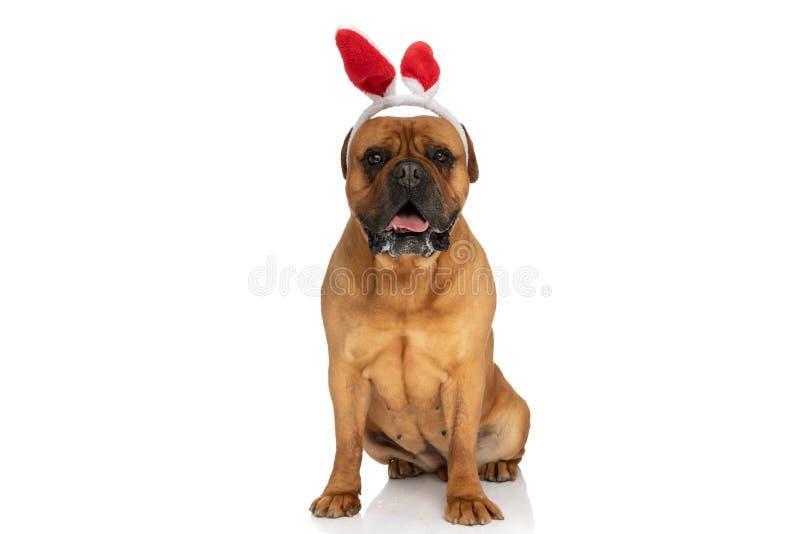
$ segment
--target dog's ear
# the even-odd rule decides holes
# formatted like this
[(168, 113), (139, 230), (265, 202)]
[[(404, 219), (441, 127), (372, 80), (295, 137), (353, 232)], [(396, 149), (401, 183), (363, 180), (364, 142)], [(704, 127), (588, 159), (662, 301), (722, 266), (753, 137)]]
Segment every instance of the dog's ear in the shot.
[(474, 150), (473, 143), (467, 131), (465, 126), (461, 124), (463, 130), (466, 136), (467, 141), (468, 155), (468, 164), (467, 169), (470, 182), (473, 183), (477, 181), (479, 174), (479, 170), (477, 161)]
[(352, 132), (352, 127), (348, 132), (344, 140), (341, 150), (341, 165), (343, 177), (346, 179), (347, 175), (347, 150), (350, 137)]

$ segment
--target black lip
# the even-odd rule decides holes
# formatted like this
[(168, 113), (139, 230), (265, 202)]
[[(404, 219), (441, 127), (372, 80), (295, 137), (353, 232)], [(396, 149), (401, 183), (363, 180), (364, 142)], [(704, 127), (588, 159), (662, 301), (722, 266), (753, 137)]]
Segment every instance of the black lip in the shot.
[(459, 215), (458, 209), (450, 218), (442, 230), (437, 230), (429, 223), (429, 227), (423, 232), (397, 232), (393, 230), (387, 230), (375, 231), (361, 218), (362, 227), (367, 235), (369, 248), (372, 254), (386, 253), (393, 257), (397, 257), (404, 254), (419, 255), (427, 258), (437, 251), (447, 251), (450, 245), (450, 233)]
[(398, 202), (393, 209), (385, 210), (383, 216), (378, 217), (373, 221), (369, 221), (367, 217), (363, 216), (359, 216), (360, 221), (365, 228), (375, 233), (380, 233), (388, 226), (395, 215), (403, 213), (410, 213), (415, 212), (424, 220), (429, 223), (429, 228), (438, 233), (449, 231), (455, 219), (448, 219), (439, 214), (443, 211), (442, 206), (437, 203), (433, 209), (423, 206), (421, 202), (417, 202), (413, 197), (402, 202)]

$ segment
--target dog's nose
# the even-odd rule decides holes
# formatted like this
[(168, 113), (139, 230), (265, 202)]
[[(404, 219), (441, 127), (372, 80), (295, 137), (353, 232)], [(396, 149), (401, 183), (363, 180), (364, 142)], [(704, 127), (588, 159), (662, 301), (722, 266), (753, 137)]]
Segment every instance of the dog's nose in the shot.
[(403, 160), (396, 165), (392, 171), (391, 174), (392, 179), (398, 184), (404, 187), (412, 188), (418, 185), (423, 178), (427, 176), (423, 167), (417, 162), (413, 160)]

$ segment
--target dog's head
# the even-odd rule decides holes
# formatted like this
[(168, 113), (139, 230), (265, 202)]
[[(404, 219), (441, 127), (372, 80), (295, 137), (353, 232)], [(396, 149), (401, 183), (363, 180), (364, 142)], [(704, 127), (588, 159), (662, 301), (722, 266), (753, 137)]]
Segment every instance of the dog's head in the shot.
[[(346, 190), (351, 211), (361, 224), (372, 254), (387, 253), (394, 257), (404, 254), (413, 254), (428, 257), (436, 251), (448, 250), (450, 240), (450, 232), (460, 213), (468, 194), (469, 184), (478, 179), (478, 167), (471, 140), (467, 134), (468, 147), (465, 148), (457, 130), (447, 120), (432, 116), (406, 117), (379, 117), (371, 119), (358, 129), (352, 141), (346, 136), (342, 150), (342, 171), (347, 181)], [(349, 162), (347, 158), (348, 142), (350, 142)]]

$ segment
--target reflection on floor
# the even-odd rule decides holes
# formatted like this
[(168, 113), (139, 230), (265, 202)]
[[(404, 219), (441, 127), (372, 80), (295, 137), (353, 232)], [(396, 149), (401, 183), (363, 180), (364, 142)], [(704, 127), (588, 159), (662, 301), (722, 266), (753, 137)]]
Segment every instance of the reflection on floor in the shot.
[[(388, 479), (380, 493), (368, 503), (363, 503), (362, 512), (353, 518), (343, 518), (334, 520), (310, 517), (311, 522), (318, 530), (327, 534), (368, 534), (372, 533), (389, 534), (424, 532), (428, 534), (443, 532), (453, 534), (455, 527), (444, 520), (445, 494), (445, 484), (434, 475), (426, 474), (415, 478), (400, 480)], [(499, 532), (528, 533), (533, 532), (533, 514), (524, 479), (521, 473), (517, 481), (500, 483), (482, 482), (484, 489), (488, 497), (500, 506), (506, 519), (481, 527), (477, 532)]]

